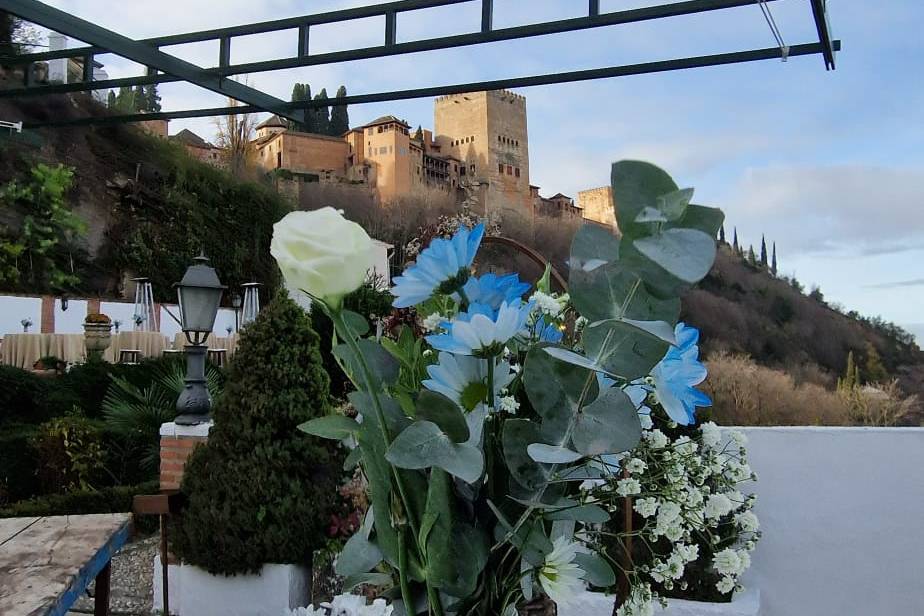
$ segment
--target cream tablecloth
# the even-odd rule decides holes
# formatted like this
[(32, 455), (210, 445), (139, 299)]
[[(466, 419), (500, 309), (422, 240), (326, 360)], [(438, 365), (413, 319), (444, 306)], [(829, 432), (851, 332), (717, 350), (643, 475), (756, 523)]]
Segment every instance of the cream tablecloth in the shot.
[(155, 358), (160, 357), (168, 346), (169, 341), (167, 337), (158, 332), (128, 331), (112, 335), (112, 341), (110, 346), (104, 353), (104, 360), (115, 363), (119, 361), (120, 350), (140, 350), (142, 358)]
[(84, 334), (52, 334), (30, 333), (5, 334), (0, 351), (0, 363), (26, 369), (31, 369), (35, 362), (42, 357), (51, 355), (70, 363), (82, 362), (85, 358)]

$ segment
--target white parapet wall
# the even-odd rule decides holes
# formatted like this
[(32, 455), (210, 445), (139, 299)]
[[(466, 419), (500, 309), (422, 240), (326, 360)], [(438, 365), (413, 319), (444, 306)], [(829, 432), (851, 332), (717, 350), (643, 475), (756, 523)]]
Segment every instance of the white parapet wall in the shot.
[(761, 616), (894, 616), (924, 613), (924, 428), (862, 428), (771, 427), (743, 429), (749, 439), (749, 462), (758, 475), (756, 509), (764, 536), (753, 555), (752, 567), (742, 580), (746, 586), (760, 588)]

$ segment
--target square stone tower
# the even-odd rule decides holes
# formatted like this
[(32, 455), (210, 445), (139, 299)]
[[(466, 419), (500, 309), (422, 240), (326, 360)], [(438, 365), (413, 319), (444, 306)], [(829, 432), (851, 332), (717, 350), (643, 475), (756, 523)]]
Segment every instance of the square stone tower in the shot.
[(529, 165), (526, 102), (525, 97), (506, 90), (496, 90), (445, 96), (436, 99), (434, 111), (434, 131), (442, 152), (464, 162), (465, 175), (460, 174), (460, 181), (482, 186), (474, 192), (480, 197), (479, 214), (498, 214), (505, 217), (530, 217), (532, 213), (532, 200), (529, 184)]

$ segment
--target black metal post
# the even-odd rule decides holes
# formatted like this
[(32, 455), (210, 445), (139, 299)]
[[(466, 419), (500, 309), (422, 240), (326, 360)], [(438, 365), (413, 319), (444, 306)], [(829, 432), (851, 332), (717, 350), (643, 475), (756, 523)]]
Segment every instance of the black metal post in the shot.
[(179, 425), (194, 425), (207, 422), (212, 402), (207, 386), (207, 381), (205, 375), (205, 366), (208, 347), (204, 344), (184, 345), (187, 365), (187, 374), (185, 380), (185, 387), (178, 398), (176, 408), (180, 414), (174, 421)]

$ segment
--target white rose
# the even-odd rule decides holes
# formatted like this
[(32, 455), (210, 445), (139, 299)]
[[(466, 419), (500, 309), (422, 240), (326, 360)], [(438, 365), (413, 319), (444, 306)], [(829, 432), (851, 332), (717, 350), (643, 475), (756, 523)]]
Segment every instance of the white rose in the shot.
[(274, 225), (270, 251), (280, 268), (288, 286), (293, 289), (302, 290), (334, 307), (338, 307), (344, 296), (360, 287), (374, 264), (374, 254), (372, 240), (361, 226), (344, 218), (340, 213), (329, 206), (319, 210), (291, 212)]

